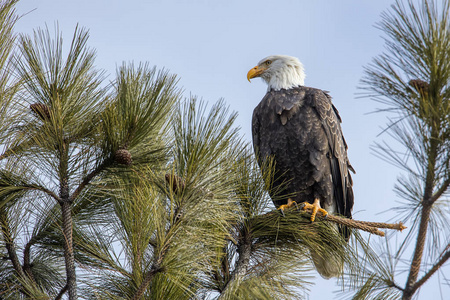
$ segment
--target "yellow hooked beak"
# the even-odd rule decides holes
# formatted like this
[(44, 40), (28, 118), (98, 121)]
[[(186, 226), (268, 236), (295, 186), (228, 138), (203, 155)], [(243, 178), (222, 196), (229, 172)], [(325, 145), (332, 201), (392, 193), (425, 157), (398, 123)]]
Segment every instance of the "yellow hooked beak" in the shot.
[(247, 78), (250, 83), (250, 79), (257, 77), (259, 77), (266, 69), (266, 68), (258, 66), (253, 67), (255, 68), (250, 69), (247, 75)]

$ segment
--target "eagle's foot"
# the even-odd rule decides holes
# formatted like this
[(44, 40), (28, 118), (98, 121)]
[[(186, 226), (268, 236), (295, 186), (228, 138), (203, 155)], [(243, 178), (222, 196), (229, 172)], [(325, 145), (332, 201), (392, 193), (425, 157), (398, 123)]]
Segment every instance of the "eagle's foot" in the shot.
[(284, 218), (284, 215), (285, 217), (284, 210), (285, 210), (290, 208), (294, 206), (297, 208), (298, 211), (299, 208), (296, 202), (294, 201), (290, 198), (288, 198), (288, 200), (287, 204), (281, 205), (277, 208), (279, 209)]
[(325, 219), (328, 215), (328, 212), (320, 207), (320, 200), (317, 198), (316, 198), (313, 204), (311, 204), (307, 202), (302, 203), (302, 209), (306, 211), (307, 210), (311, 210), (311, 222), (315, 222), (315, 218), (318, 212), (320, 212)]

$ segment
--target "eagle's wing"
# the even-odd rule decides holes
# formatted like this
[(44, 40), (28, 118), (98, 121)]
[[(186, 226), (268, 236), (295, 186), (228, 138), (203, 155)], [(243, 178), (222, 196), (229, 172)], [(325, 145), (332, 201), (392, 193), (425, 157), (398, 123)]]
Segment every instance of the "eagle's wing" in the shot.
[(348, 160), (347, 153), (347, 145), (343, 136), (340, 124), (341, 123), (341, 119), (337, 110), (331, 102), (331, 98), (326, 92), (318, 90), (314, 95), (313, 105), (318, 114), (327, 137), (330, 151), (330, 155), (328, 158), (330, 162), (334, 193), (334, 197), (337, 207), (337, 212), (342, 215), (351, 218), (351, 210), (353, 206), (354, 200), (352, 188), (352, 179), (349, 170), (354, 171)]
[(256, 108), (253, 113), (252, 122), (252, 136), (254, 152), (257, 156), (258, 160), (259, 163), (260, 157), (260, 149), (259, 151), (260, 145), (260, 128), (259, 121), (258, 108)]

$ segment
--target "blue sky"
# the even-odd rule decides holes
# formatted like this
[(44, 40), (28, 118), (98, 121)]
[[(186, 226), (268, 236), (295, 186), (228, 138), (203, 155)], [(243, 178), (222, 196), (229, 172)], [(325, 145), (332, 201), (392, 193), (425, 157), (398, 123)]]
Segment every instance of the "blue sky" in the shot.
[[(22, 16), (16, 27), (16, 32), (31, 33), (34, 28), (48, 26), (52, 31), (57, 21), (68, 45), (77, 24), (90, 30), (89, 46), (97, 50), (96, 66), (107, 71), (113, 81), (116, 68), (124, 62), (147, 62), (160, 68), (165, 68), (178, 75), (186, 96), (197, 95), (212, 103), (223, 97), (231, 109), (239, 113), (238, 123), (247, 140), (251, 140), (250, 129), (252, 111), (265, 94), (266, 86), (261, 80), (253, 80), (251, 84), (246, 80), (247, 71), (264, 57), (274, 54), (285, 54), (298, 57), (306, 67), (306, 85), (330, 91), (343, 120), (343, 129), (349, 148), (349, 158), (357, 173), (354, 177), (355, 202), (354, 215), (355, 219), (384, 221), (396, 216), (391, 213), (378, 214), (398, 205), (392, 189), (400, 171), (374, 156), (370, 148), (374, 141), (381, 141), (383, 136), (377, 137), (387, 120), (384, 114), (371, 114), (379, 105), (365, 98), (358, 98), (358, 86), (363, 73), (363, 67), (368, 65), (372, 58), (383, 51), (382, 32), (373, 26), (380, 20), (380, 13), (392, 4), (393, 0), (362, 1), (358, 0), (325, 1), (296, 0), (259, 1), (213, 0), (152, 0), (148, 1), (64, 0), (21, 0), (17, 6), (17, 11)], [(334, 280), (317, 279), (317, 284), (310, 293), (310, 299), (330, 299), (334, 291), (339, 289)]]

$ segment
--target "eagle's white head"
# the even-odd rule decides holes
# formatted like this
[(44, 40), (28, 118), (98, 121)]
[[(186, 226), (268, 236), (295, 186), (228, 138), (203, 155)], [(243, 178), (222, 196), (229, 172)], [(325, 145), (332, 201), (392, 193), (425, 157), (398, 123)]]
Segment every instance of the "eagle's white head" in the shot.
[(268, 85), (268, 90), (272, 89), (276, 90), (292, 88), (298, 86), (303, 86), (305, 77), (304, 69), (302, 63), (295, 57), (284, 55), (272, 55), (274, 56), (269, 56), (261, 60), (258, 64), (248, 72), (247, 77), (248, 80), (257, 77), (261, 77)]

